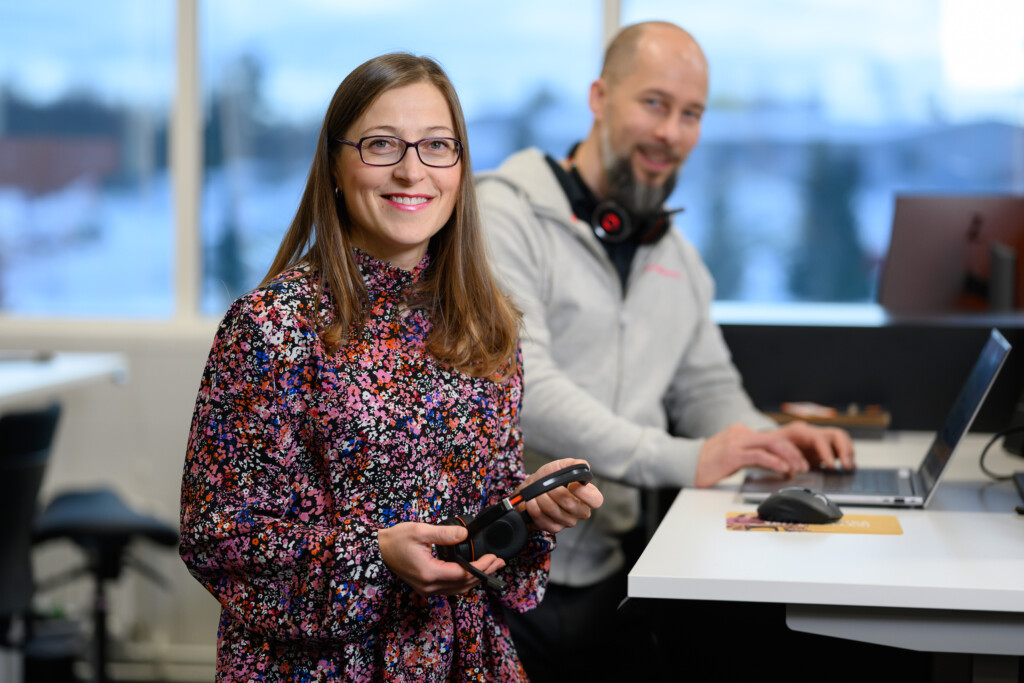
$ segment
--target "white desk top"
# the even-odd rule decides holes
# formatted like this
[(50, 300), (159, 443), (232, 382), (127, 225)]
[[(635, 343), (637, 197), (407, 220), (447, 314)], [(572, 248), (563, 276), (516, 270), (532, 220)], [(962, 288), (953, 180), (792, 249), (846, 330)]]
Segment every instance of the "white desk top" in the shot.
[[(987, 436), (971, 434), (955, 455), (929, 509), (846, 508), (846, 512), (896, 515), (904, 532), (898, 536), (751, 532), (727, 531), (725, 521), (727, 511), (753, 511), (757, 506), (742, 501), (737, 493), (738, 476), (712, 490), (687, 489), (680, 493), (628, 578), (629, 597), (686, 599), (1011, 612), (1024, 612), (1024, 518), (1012, 510), (1021, 503), (1012, 482), (988, 482), (976, 465)], [(886, 441), (857, 443), (858, 464), (865, 466), (916, 464), (923, 456), (931, 435), (903, 434)], [(1024, 469), (1024, 459), (1005, 454), (998, 443), (992, 449), (985, 463), (998, 473)]]
[(31, 355), (0, 351), (0, 409), (41, 400), (48, 400), (67, 390), (106, 380), (122, 383), (127, 382), (128, 372), (127, 361), (122, 355), (111, 353), (59, 353), (34, 359)]

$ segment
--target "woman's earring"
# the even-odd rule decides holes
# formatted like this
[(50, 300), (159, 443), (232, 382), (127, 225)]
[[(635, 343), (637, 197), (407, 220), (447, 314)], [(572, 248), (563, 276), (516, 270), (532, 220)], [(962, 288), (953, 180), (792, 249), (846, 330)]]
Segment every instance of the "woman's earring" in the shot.
[(340, 197), (340, 193), (338, 188), (336, 186), (334, 189), (334, 194), (336, 199)]

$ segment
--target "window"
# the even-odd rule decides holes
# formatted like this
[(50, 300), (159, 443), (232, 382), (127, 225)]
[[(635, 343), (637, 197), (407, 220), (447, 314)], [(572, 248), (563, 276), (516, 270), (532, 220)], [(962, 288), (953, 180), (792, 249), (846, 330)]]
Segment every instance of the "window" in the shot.
[(821, 3), (815, 0), (743, 1), (723, 5), (709, 1), (625, 0), (622, 24), (662, 18), (684, 26), (701, 42), (711, 66), (710, 106), (704, 120), (702, 141), (691, 156), (669, 205), (687, 208), (677, 222), (699, 248), (716, 279), (718, 299), (756, 301), (874, 301), (879, 268), (887, 250), (895, 193), (1024, 193), (1024, 5), (1014, 0), (864, 0)]
[[(357, 64), (383, 51), (406, 50), (438, 58), (463, 98), (475, 170), (491, 169), (512, 152), (531, 144), (559, 157), (590, 128), (586, 88), (599, 71), (605, 4), (597, 0), (500, 4), (454, 0), (441, 11), (427, 0), (338, 3), (309, 0), (256, 6), (236, 0), (197, 0), (203, 155), (199, 226), (183, 211), (179, 228), (201, 243), (200, 302), (175, 301), (189, 288), (174, 288), (175, 256), (173, 173), (193, 180), (191, 169), (169, 169), (167, 143), (176, 78), (175, 33), (183, 29), (188, 46), (194, 25), (176, 26), (176, 9), (193, 7), (194, 0), (108, 0), (89, 6), (63, 0), (0, 6), (0, 315), (168, 319), (178, 310), (219, 316), (234, 297), (259, 283), (297, 206), (323, 113), (338, 82)], [(708, 0), (622, 0), (622, 24), (659, 17), (683, 24), (702, 42), (711, 63), (711, 95), (702, 141), (689, 160), (669, 206), (686, 208), (678, 223), (702, 252), (717, 281), (719, 299), (758, 301), (871, 301), (887, 243), (895, 193), (1024, 193), (1024, 6), (1016, 0), (843, 0), (835, 2), (738, 0), (727, 8)]]
[(16, 315), (59, 317), (165, 317), (173, 310), (172, 271), (173, 224), (166, 147), (169, 109), (174, 78), (174, 4), (168, 0), (139, 3), (132, 0), (107, 0), (103, 7), (64, 0), (41, 0), (30, 3), (6, 3), (0, 7), (0, 311)]
[(378, 54), (399, 50), (435, 57), (447, 71), (458, 91), (467, 120), (474, 171), (496, 167), (509, 154), (531, 144), (560, 155), (588, 129), (587, 90), (601, 63), (600, 2), (555, 3), (537, 1), (497, 4), (461, 0), (445, 4), (442, 13), (435, 2), (324, 3), (308, 1), (263, 5), (255, 13), (250, 3), (217, 1), (200, 5), (202, 76), (205, 92), (205, 172), (202, 204), (203, 312), (219, 316), (234, 297), (260, 283), (296, 210), (303, 189), (323, 116), (338, 84), (355, 66)]

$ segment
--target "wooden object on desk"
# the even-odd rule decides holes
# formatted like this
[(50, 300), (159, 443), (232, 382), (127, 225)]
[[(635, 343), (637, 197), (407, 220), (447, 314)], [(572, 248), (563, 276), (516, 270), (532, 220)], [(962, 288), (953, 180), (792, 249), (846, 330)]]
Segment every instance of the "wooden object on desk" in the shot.
[(839, 427), (845, 429), (855, 438), (881, 438), (888, 429), (891, 422), (891, 414), (878, 405), (868, 405), (862, 408), (856, 404), (852, 404), (844, 410), (818, 404), (805, 402), (782, 403), (778, 411), (769, 412), (766, 414), (781, 425), (795, 420), (802, 420), (814, 425)]

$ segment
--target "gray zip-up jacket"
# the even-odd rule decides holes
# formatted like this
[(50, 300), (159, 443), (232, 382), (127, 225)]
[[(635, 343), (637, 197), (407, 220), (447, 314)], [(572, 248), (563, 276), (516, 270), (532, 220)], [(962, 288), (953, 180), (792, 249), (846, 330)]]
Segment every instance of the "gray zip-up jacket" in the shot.
[(639, 487), (676, 487), (692, 485), (702, 440), (739, 421), (755, 429), (774, 428), (775, 423), (752, 407), (717, 325), (709, 318), (714, 283), (695, 249), (675, 228), (654, 245), (639, 247), (631, 267), (625, 297), (615, 268), (590, 226), (574, 217), (568, 200), (540, 150), (529, 149), (511, 156), (498, 170), (478, 175), (476, 182), (483, 223), (498, 278), (523, 312), (524, 397), (521, 418), (528, 472), (535, 470), (544, 460), (571, 457), (587, 459), (606, 502), (591, 518), (558, 534), (558, 546), (552, 555), (551, 582), (574, 586), (590, 585), (610, 576), (625, 563), (619, 538), (639, 522)]

